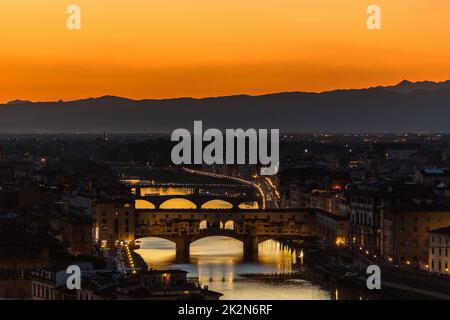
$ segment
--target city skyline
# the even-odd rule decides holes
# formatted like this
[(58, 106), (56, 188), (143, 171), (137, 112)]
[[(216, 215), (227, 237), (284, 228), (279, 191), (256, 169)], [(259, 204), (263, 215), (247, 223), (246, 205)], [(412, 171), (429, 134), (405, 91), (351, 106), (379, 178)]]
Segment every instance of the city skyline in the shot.
[[(145, 301), (145, 306), (99, 308), (103, 318), (107, 308), (116, 313), (146, 310), (169, 317), (215, 318), (242, 316), (276, 319), (283, 311), (285, 319), (309, 313), (318, 316), (326, 309), (343, 316), (348, 312), (337, 308), (363, 306), (365, 300), (450, 300), (450, 41), (450, 0), (263, 0), (192, 1), (3, 0), (0, 12), (0, 292), (0, 299), (15, 312), (22, 310), (15, 300), (60, 301), (53, 306), (72, 301), (61, 313), (39, 302), (27, 309), (63, 317), (66, 310), (83, 311), (97, 301)], [(303, 310), (310, 300), (351, 300), (355, 303), (311, 303), (312, 311)], [(399, 305), (404, 318), (413, 309)]]

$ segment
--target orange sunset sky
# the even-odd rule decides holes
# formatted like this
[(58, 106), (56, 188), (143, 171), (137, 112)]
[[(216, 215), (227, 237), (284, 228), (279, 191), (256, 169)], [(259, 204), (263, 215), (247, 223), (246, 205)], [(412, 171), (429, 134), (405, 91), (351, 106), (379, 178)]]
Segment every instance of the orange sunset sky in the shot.
[[(412, 81), (427, 80), (442, 81), (450, 78), (450, 0), (166, 0), (0, 0), (0, 102), (18, 99), (29, 99), (35, 101), (66, 100), (111, 94), (133, 98), (161, 98), (187, 96), (200, 97), (245, 93), (256, 94), (284, 91), (320, 91), (338, 88), (353, 88), (392, 84), (407, 78)], [(382, 31), (369, 31), (366, 27), (366, 10), (369, 4), (378, 4), (382, 10)], [(79, 5), (82, 11), (82, 30), (72, 32), (66, 28), (66, 9), (71, 4)]]

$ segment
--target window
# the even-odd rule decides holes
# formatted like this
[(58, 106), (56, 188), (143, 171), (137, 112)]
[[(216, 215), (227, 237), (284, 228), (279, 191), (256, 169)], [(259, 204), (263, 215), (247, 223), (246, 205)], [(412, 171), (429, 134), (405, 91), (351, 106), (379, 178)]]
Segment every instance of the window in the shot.
[(119, 220), (117, 219), (115, 219), (114, 224), (114, 233), (118, 234), (119, 232)]

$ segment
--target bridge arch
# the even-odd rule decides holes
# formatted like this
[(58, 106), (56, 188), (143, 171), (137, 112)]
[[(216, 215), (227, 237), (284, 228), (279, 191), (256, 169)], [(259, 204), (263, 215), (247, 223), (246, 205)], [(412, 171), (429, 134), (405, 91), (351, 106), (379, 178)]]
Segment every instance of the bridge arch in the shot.
[(138, 209), (154, 209), (157, 207), (151, 202), (146, 200), (140, 199), (136, 199), (135, 202), (135, 208)]
[(175, 239), (157, 236), (144, 236), (135, 240), (136, 244), (140, 245), (140, 248), (134, 251), (138, 254), (154, 268), (159, 266), (163, 266), (176, 260), (176, 249), (177, 245)]
[(189, 200), (182, 198), (173, 198), (163, 202), (160, 206), (160, 209), (196, 209), (197, 207), (195, 203)]
[(201, 209), (231, 209), (233, 208), (233, 204), (227, 201), (219, 199), (213, 199), (215, 200), (210, 200), (206, 202), (201, 205)]
[(229, 220), (225, 222), (224, 227), (225, 230), (235, 230), (235, 222), (233, 220)]
[[(203, 241), (212, 240), (219, 240), (217, 241), (226, 240), (230, 240), (230, 239), (237, 244), (238, 244), (239, 249), (242, 250), (244, 245), (244, 241), (240, 238), (232, 235), (210, 235), (206, 236), (202, 236), (197, 238), (192, 239), (190, 243), (191, 247), (194, 243), (196, 245), (200, 245)], [(216, 247), (213, 247), (214, 251), (215, 251)]]
[[(158, 235), (159, 236), (142, 236), (136, 239), (135, 238), (135, 242), (142, 244), (142, 242), (154, 243), (158, 242), (163, 242), (168, 245), (163, 245), (163, 249), (174, 247), (172, 248), (176, 248), (175, 247), (176, 242), (173, 237), (166, 237)], [(161, 249), (161, 247), (158, 248)], [(160, 245), (159, 243), (157, 244)]]
[(199, 230), (205, 230), (209, 229), (209, 224), (207, 220), (202, 220), (199, 224)]
[(259, 205), (257, 201), (247, 201), (238, 205), (239, 209), (249, 210), (254, 209), (259, 209)]

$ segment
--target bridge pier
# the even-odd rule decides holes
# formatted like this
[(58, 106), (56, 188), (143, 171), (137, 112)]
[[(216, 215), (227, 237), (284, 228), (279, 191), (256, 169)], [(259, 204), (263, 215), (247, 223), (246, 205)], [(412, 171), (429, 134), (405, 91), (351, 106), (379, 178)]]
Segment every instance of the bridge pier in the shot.
[(189, 238), (185, 237), (181, 237), (175, 240), (176, 247), (176, 262), (179, 263), (189, 263), (190, 259), (190, 244), (191, 242)]
[(258, 247), (259, 243), (258, 238), (257, 236), (248, 236), (243, 239), (244, 252), (244, 261), (249, 262), (257, 262), (258, 260)]

